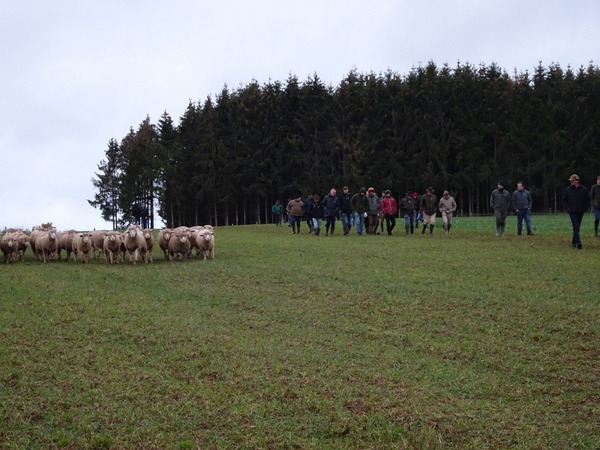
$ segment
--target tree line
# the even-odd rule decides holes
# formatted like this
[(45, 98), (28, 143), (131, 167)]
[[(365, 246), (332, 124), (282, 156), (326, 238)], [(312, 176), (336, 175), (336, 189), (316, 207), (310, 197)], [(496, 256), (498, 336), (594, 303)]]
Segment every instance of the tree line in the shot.
[(354, 193), (362, 186), (391, 190), (398, 199), (408, 190), (424, 191), (427, 186), (452, 192), (463, 215), (489, 214), (489, 194), (500, 178), (510, 188), (522, 180), (533, 195), (535, 211), (560, 210), (560, 195), (571, 172), (578, 173), (586, 185), (594, 181), (600, 170), (600, 69), (592, 63), (576, 70), (555, 64), (545, 67), (540, 63), (531, 75), (528, 71), (511, 75), (494, 64), (476, 66), (458, 63), (454, 69), (431, 62), (403, 76), (395, 72), (361, 74), (352, 69), (336, 87), (326, 86), (316, 74), (303, 81), (292, 75), (285, 81), (253, 82), (232, 91), (226, 85), (218, 94), (199, 103), (190, 102), (176, 125), (166, 110), (155, 125), (148, 116), (119, 142), (112, 138), (92, 182), (96, 190), (95, 198), (89, 201), (115, 229), (140, 220), (153, 227), (156, 212), (169, 227), (198, 224), (219, 225), (261, 223), (270, 220), (271, 204), (278, 198), (284, 203), (297, 193), (326, 193), (330, 187), (349, 186)]

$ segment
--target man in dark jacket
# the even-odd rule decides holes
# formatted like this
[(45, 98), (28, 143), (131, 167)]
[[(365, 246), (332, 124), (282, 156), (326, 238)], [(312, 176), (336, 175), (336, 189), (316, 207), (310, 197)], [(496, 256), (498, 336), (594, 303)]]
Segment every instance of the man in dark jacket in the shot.
[(572, 225), (573, 232), (572, 241), (572, 248), (582, 249), (582, 245), (580, 237), (580, 229), (583, 216), (589, 205), (589, 200), (590, 200), (587, 188), (580, 184), (578, 174), (572, 174), (569, 179), (570, 185), (563, 191), (562, 201), (565, 211), (569, 214)]
[(335, 188), (331, 188), (330, 193), (326, 195), (323, 199), (323, 204), (324, 214), (326, 221), (326, 235), (327, 237), (331, 231), (331, 235), (333, 235), (335, 228), (335, 222), (339, 213), (339, 200), (336, 194), (337, 192)]
[(351, 227), (352, 219), (352, 214), (351, 197), (349, 193), (349, 188), (344, 185), (342, 194), (339, 197), (341, 217), (342, 222), (344, 230), (344, 235), (348, 235)]
[(437, 196), (434, 193), (434, 187), (428, 187), (425, 194), (421, 198), (420, 208), (423, 213), (424, 217), (423, 225), (422, 234), (424, 234), (428, 225), (430, 228), (430, 233), (432, 235), (435, 224), (436, 215), (436, 211), (438, 204)]
[(590, 198), (593, 212), (595, 217), (594, 222), (594, 236), (598, 238), (598, 229), (600, 221), (600, 176), (598, 176), (596, 183), (590, 190)]
[(503, 236), (505, 231), (505, 223), (511, 201), (510, 194), (504, 188), (504, 183), (501, 179), (497, 184), (497, 189), (493, 190), (490, 197), (490, 206), (495, 215), (496, 225), (496, 236)]
[(406, 234), (414, 234), (414, 224), (415, 202), (412, 191), (407, 191), (404, 198), (399, 202), (398, 206), (400, 211), (400, 215), (404, 218), (405, 228)]
[(512, 208), (517, 212), (517, 229), (518, 235), (522, 235), (522, 222), (525, 220), (527, 235), (533, 235), (531, 228), (531, 218), (532, 198), (530, 192), (524, 188), (524, 183), (520, 180), (517, 184), (517, 188), (512, 195)]
[(368, 201), (366, 197), (366, 188), (361, 187), (359, 192), (354, 195), (351, 200), (351, 207), (353, 212), (353, 216), (356, 229), (357, 235), (362, 235), (363, 231), (363, 226), (366, 212), (368, 208)]

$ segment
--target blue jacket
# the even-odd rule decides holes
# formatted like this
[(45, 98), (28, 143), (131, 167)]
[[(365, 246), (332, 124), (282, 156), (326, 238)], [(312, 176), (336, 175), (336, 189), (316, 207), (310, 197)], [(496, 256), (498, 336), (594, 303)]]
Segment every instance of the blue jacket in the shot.
[(515, 210), (523, 210), (532, 208), (532, 198), (530, 192), (527, 190), (519, 191), (518, 189), (513, 192), (512, 197), (512, 208)]
[(340, 203), (339, 205), (339, 200), (337, 196), (331, 196), (331, 194), (327, 194), (323, 199), (323, 203), (324, 213), (325, 217), (337, 217), (339, 209)]

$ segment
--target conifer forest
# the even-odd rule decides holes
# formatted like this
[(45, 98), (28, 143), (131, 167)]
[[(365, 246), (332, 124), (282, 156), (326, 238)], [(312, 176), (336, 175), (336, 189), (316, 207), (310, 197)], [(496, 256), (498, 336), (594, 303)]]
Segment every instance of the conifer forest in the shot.
[(501, 178), (511, 193), (520, 180), (532, 194), (535, 212), (561, 211), (560, 197), (571, 173), (577, 173), (589, 188), (600, 174), (600, 69), (594, 64), (576, 69), (555, 64), (511, 75), (497, 65), (479, 66), (458, 63), (455, 68), (430, 62), (403, 75), (394, 72), (362, 74), (353, 69), (335, 86), (327, 85), (315, 74), (302, 81), (292, 74), (285, 82), (271, 81), (263, 84), (253, 81), (234, 90), (224, 85), (222, 91), (199, 102), (190, 102), (177, 122), (165, 111), (155, 124), (147, 116), (121, 139), (111, 139), (92, 179), (96, 196), (89, 201), (115, 229), (147, 218), (148, 226), (155, 227), (153, 218), (158, 215), (168, 227), (201, 224), (223, 225), (265, 223), (271, 220), (271, 206), (278, 198), (284, 204), (295, 194), (327, 193), (331, 187), (349, 186), (351, 194), (363, 187), (374, 187), (378, 193), (389, 188), (398, 200), (407, 190), (422, 192), (431, 185), (439, 196), (445, 188), (456, 198), (460, 215), (488, 215), (490, 193)]

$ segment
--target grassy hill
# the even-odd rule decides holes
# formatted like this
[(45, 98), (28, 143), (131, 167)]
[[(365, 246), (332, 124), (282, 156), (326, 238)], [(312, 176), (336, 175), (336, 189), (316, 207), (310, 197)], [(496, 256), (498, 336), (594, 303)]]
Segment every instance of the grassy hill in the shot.
[(583, 250), (570, 249), (570, 223), (566, 215), (532, 217), (535, 236), (516, 236), (515, 218), (510, 216), (505, 237), (495, 237), (493, 218), (459, 218), (448, 236), (441, 231), (441, 219), (433, 234), (405, 236), (401, 222), (394, 236), (321, 236), (293, 235), (287, 226), (259, 225), (216, 229), (216, 259), (166, 263), (156, 248), (153, 264), (109, 266), (97, 259), (85, 264), (61, 261), (44, 264), (31, 260), (0, 266), (0, 442), (3, 448), (463, 448), (598, 448), (600, 444), (600, 283), (598, 278), (600, 239), (591, 238), (592, 216), (584, 217)]

